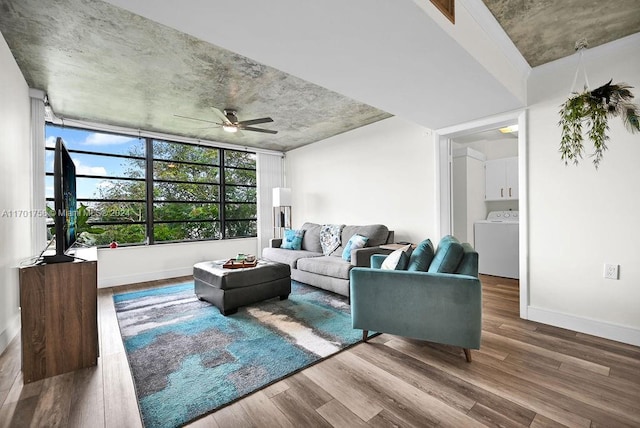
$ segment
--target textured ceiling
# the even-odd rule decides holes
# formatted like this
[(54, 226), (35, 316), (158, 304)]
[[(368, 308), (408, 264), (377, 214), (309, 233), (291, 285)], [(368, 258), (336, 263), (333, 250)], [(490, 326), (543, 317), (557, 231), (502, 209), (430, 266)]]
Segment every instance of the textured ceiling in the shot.
[(575, 53), (575, 45), (578, 40), (586, 39), (589, 47), (595, 47), (640, 31), (640, 0), (482, 0), (486, 5), (522, 54), (530, 66), (534, 67)]
[[(73, 0), (58, 0), (43, 7), (41, 0), (0, 0), (0, 29), (30, 87), (45, 90), (55, 114), (69, 124), (75, 119), (259, 148), (284, 151), (320, 140), (386, 118), (389, 114), (227, 50), (220, 48), (101, 1)], [(210, 107), (236, 109), (239, 121), (270, 116), (274, 122), (255, 126), (279, 131), (276, 135), (246, 131), (229, 134), (217, 126), (173, 116), (178, 115), (214, 121), (219, 121)]]
[[(389, 117), (389, 113), (335, 92), (347, 94), (429, 127), (447, 126), (519, 107), (512, 96), (487, 72), (451, 40), (409, 0), (399, 1), (390, 6), (383, 2), (355, 2), (343, 4), (339, 15), (334, 14), (336, 1), (325, 6), (280, 0), (270, 4), (238, 0), (231, 11), (212, 2), (191, 0), (172, 12), (185, 30), (193, 26), (196, 11), (207, 9), (207, 26), (215, 30), (232, 22), (232, 38), (250, 37), (250, 42), (259, 45), (264, 30), (290, 41), (284, 51), (280, 44), (256, 51), (268, 63), (308, 80), (288, 74), (180, 31), (135, 14), (100, 0), (0, 0), (0, 29), (30, 87), (46, 91), (55, 114), (66, 119), (67, 124), (76, 119), (250, 147), (287, 151)], [(532, 67), (573, 54), (575, 41), (586, 37), (591, 47), (640, 31), (640, 0), (483, 0)], [(268, 116), (275, 121), (258, 126), (279, 131), (277, 135), (249, 132), (230, 134), (201, 122), (174, 117), (178, 115), (216, 121), (211, 107), (236, 109), (240, 121)], [(313, 52), (313, 66), (304, 62), (304, 72), (291, 71), (276, 60), (295, 57), (309, 62)], [(228, 16), (243, 7), (248, 10), (261, 6), (263, 11), (256, 16)], [(318, 37), (330, 40), (334, 33), (346, 36), (331, 48), (317, 43)], [(323, 76), (345, 76), (341, 85), (326, 85)], [(476, 95), (461, 110), (458, 100), (472, 89)], [(266, 14), (271, 18), (264, 28), (257, 23), (242, 30), (252, 18), (264, 20)], [(447, 54), (448, 61), (435, 68), (432, 58)], [(384, 46), (399, 34), (404, 38), (389, 50)], [(362, 28), (372, 22), (376, 31)], [(443, 85), (447, 78), (456, 85)], [(310, 81), (335, 89), (328, 90)], [(155, 7), (151, 0), (144, 5)]]

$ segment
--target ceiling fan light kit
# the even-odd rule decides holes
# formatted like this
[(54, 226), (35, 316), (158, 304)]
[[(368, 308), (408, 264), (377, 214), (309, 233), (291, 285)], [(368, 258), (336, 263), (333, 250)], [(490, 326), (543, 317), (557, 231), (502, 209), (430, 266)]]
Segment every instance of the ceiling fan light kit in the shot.
[(231, 133), (235, 133), (239, 131), (249, 131), (273, 134), (277, 134), (278, 131), (254, 127), (249, 125), (252, 125), (273, 122), (273, 119), (269, 117), (239, 121), (238, 119), (236, 110), (232, 109), (225, 109), (221, 111), (213, 106), (212, 109), (221, 121), (221, 122), (214, 121), (178, 115), (173, 115), (176, 117), (214, 124), (214, 127), (221, 127), (226, 132)]
[[(607, 133), (609, 129), (608, 118), (620, 116), (627, 130), (632, 133), (640, 132), (640, 108), (631, 102), (634, 96), (629, 89), (633, 88), (625, 83), (612, 84), (612, 78), (608, 83), (590, 91), (586, 71), (583, 67), (585, 82), (584, 91), (579, 93), (572, 90), (575, 86), (582, 61), (584, 51), (587, 47), (587, 41), (583, 39), (576, 42), (576, 50), (581, 54), (571, 90), (573, 95), (561, 107), (559, 125), (562, 131), (560, 145), (561, 159), (567, 164), (571, 161), (576, 166), (583, 157), (584, 149), (583, 141), (584, 131), (594, 145), (593, 164), (597, 169), (607, 148), (606, 143), (609, 139)], [(583, 123), (587, 126), (583, 131)]]

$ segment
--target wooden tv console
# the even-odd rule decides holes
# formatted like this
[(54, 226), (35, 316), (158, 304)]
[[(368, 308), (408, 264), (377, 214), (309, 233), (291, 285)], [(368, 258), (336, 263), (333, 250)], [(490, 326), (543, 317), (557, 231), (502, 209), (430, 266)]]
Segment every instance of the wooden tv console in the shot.
[(20, 289), (22, 356), (22, 370), (25, 384), (48, 377), (96, 365), (98, 354), (97, 297), (97, 248), (78, 249), (76, 256), (85, 260), (71, 262), (28, 266), (19, 268)]

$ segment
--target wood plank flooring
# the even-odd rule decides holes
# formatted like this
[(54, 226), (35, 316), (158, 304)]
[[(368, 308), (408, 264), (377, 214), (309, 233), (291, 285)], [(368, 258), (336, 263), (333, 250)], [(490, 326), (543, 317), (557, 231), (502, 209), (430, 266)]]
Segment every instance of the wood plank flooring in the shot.
[[(383, 334), (289, 377), (193, 423), (191, 427), (490, 427), (640, 427), (640, 348), (558, 328), (518, 319), (518, 281), (482, 275), (483, 291), (483, 333), (481, 350), (472, 352), (474, 362), (466, 363), (462, 349)], [(20, 369), (20, 343), (17, 337), (0, 357), (0, 427), (142, 427), (134, 387), (119, 331), (112, 299), (112, 293), (165, 285), (176, 280), (167, 280), (100, 290), (98, 299), (100, 342), (100, 358), (97, 366), (24, 385)]]

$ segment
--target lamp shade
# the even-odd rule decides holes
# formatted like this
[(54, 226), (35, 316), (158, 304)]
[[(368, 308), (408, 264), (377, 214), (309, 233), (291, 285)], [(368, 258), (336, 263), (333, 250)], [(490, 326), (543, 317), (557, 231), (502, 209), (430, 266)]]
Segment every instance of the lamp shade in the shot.
[(291, 206), (291, 188), (273, 188), (273, 207)]

